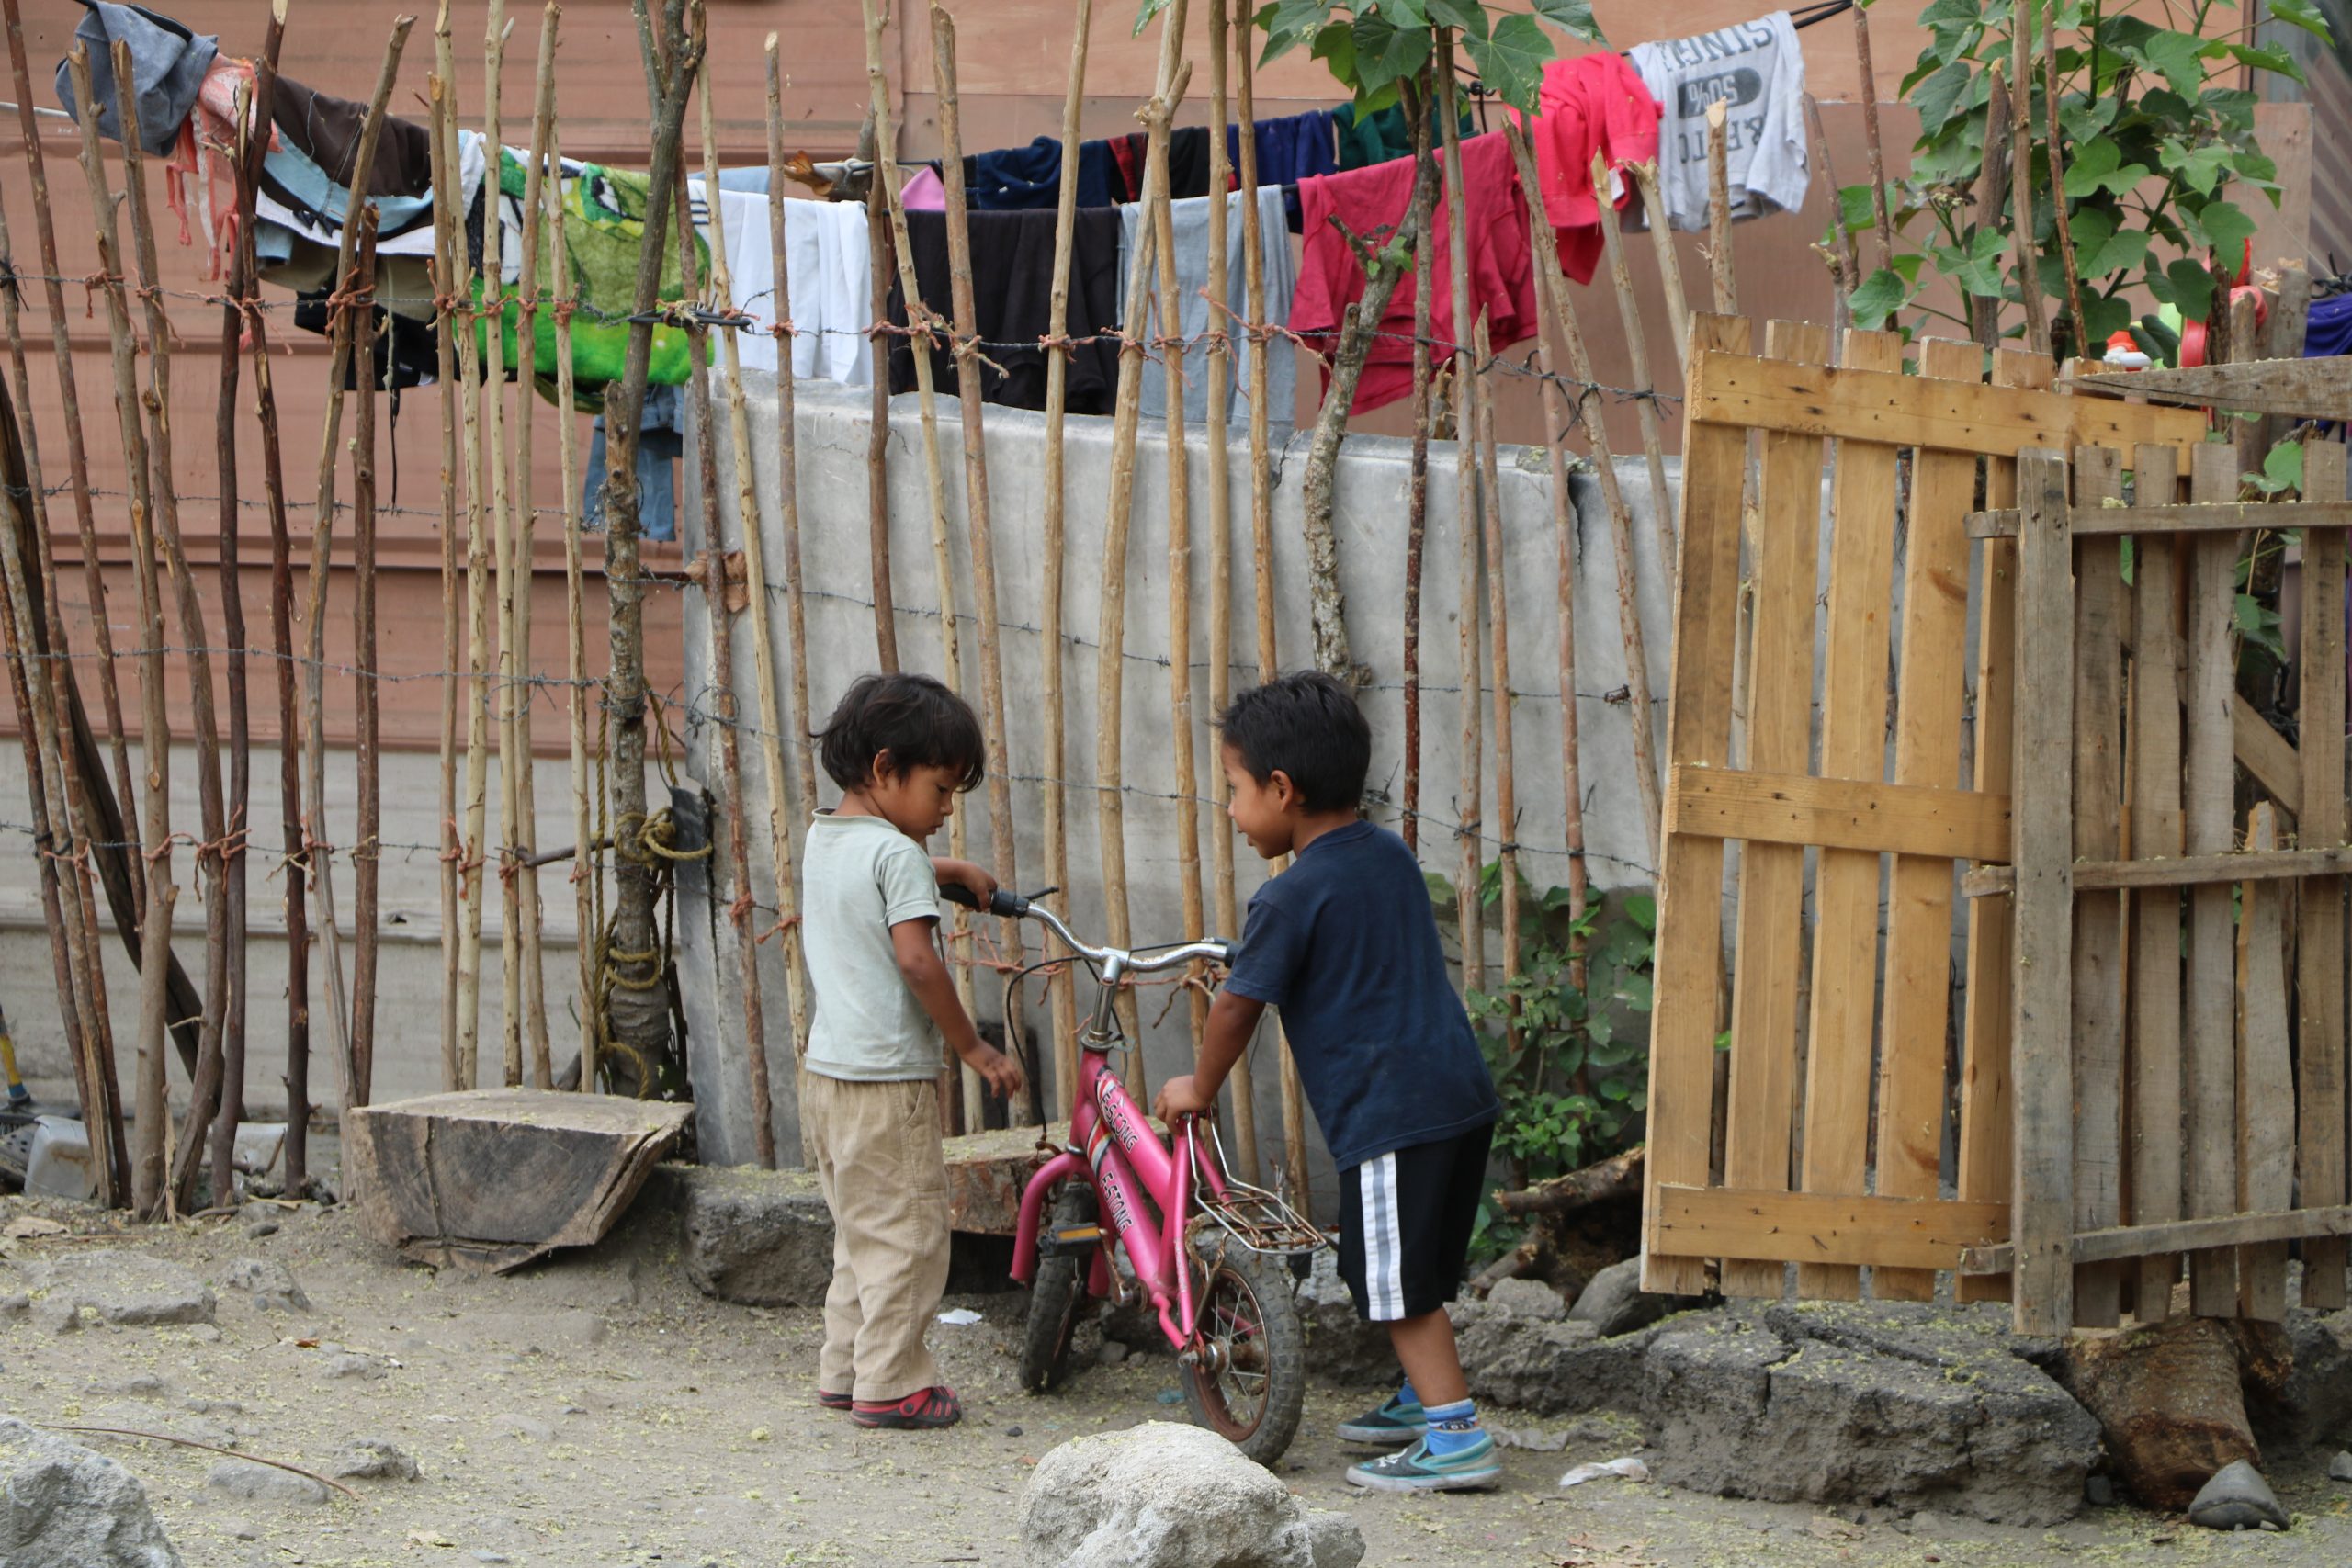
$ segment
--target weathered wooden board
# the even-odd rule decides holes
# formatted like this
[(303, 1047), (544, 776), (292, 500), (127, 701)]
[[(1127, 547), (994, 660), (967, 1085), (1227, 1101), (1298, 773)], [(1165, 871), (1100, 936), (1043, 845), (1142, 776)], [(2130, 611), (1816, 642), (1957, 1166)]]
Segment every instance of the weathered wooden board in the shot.
[(2061, 383), (2072, 390), (2253, 413), (2267, 413), (2330, 421), (2352, 420), (2352, 355), (2313, 358), (2256, 359), (2185, 368), (2153, 368), (2137, 372), (2077, 375)]
[(1957, 1269), (1966, 1249), (1988, 1246), (2007, 1233), (2010, 1213), (2004, 1203), (1669, 1186), (1656, 1190), (1654, 1226), (1681, 1250), (1810, 1267), (1854, 1267), (1863, 1265), (1925, 1270)]
[[(1684, 766), (1670, 770), (1667, 818), (1670, 829), (1725, 839), (1927, 857), (2006, 861), (2009, 853), (2008, 796), (1927, 785), (1883, 784), (1843, 779)], [(1870, 712), (1883, 749), (1884, 660), (1857, 666), (1869, 673), (1875, 701)], [(1833, 653), (1829, 668), (1840, 668)]]
[(485, 1089), (351, 1109), (344, 1116), (344, 1155), (361, 1228), (371, 1237), (417, 1260), (509, 1271), (560, 1247), (594, 1245), (609, 1231), (695, 1114), (693, 1104), (524, 1089)]
[[(2283, 892), (2275, 883), (2246, 883), (2241, 892), (2238, 956), (2237, 1112), (2238, 1212), (2279, 1212), (2291, 1208), (2294, 1196), (2295, 1121), (2284, 1111), (2294, 1103), (2294, 1082), (2289, 1045)], [(2287, 1247), (2282, 1242), (2262, 1242), (2240, 1248), (2240, 1315), (2264, 1321), (2281, 1321), (2287, 1306)], [(2267, 802), (2256, 804), (2249, 817), (2248, 843), (2258, 851), (2277, 843), (2276, 812)]]
[[(2070, 1255), (2080, 1263), (2142, 1258), (2155, 1253), (2176, 1254), (2191, 1249), (2234, 1247), (2267, 1242), (2352, 1235), (2352, 1204), (2328, 1207), (2231, 1214), (2148, 1225), (2129, 1225), (2073, 1236)], [(1969, 1247), (1960, 1265), (1962, 1273), (1972, 1276), (2007, 1274), (2013, 1267), (2013, 1247), (2004, 1244)]]
[[(2210, 503), (2161, 503), (2105, 507), (2081, 512), (2076, 518), (2076, 536), (2176, 534), (2214, 531), (2236, 532), (2261, 527), (2344, 526), (2352, 524), (2352, 503), (2298, 503), (2290, 513), (2263, 502), (2224, 502)], [(2018, 513), (2011, 507), (1972, 513), (1967, 524), (1972, 539), (2015, 537)]]
[[(2298, 1173), (2301, 1203), (2312, 1208), (2338, 1204), (2350, 1195), (2346, 1188), (2346, 877), (2332, 876), (2307, 882), (2301, 889), (2298, 943)], [(2346, 837), (2346, 536), (2343, 530), (2305, 525), (2304, 540), (2301, 679), (2301, 781), (2297, 803), (2301, 840), (2312, 846), (2343, 844)], [(2346, 1249), (2341, 1239), (2326, 1238), (2305, 1246), (2302, 1305), (2324, 1312), (2342, 1307), (2346, 1302)], [(2346, 457), (2343, 445), (2324, 442), (2306, 448), (2304, 494), (2315, 502), (2334, 503), (2345, 493)]]
[[(2172, 886), (2144, 886), (2132, 901), (2131, 1023), (2133, 1073), (2132, 1224), (2161, 1224), (2179, 1219), (2182, 1195), (2181, 1102), (2181, 897)], [(2180, 637), (2177, 626), (2179, 542), (2150, 536), (2135, 547), (2132, 717), (2132, 853), (2146, 860), (2178, 856), (2182, 846), (2181, 786)], [(2141, 1259), (2136, 1269), (2136, 1316), (2146, 1323), (2167, 1316), (2180, 1262), (2175, 1254), (2155, 1254)], [(2142, 446), (2134, 456), (2135, 481), (2140, 498), (2170, 497), (2177, 482), (2177, 467), (2169, 448)], [(2078, 890), (2091, 868), (2075, 867)]]
[[(2197, 886), (2202, 885), (2279, 881), (2352, 874), (2352, 847), (2329, 849), (2245, 851), (2197, 855), (2173, 855), (2161, 858), (2077, 862), (2072, 871), (2076, 892)], [(2011, 892), (2016, 879), (2009, 866), (1986, 866), (1963, 874), (1962, 892), (1973, 898)]]

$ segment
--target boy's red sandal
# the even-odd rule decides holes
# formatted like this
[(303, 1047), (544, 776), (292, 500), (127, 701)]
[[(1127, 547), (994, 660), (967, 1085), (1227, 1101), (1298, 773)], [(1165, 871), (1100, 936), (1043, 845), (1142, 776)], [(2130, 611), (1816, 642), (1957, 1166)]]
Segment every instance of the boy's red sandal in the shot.
[(922, 1389), (897, 1402), (855, 1402), (851, 1412), (853, 1422), (863, 1427), (884, 1429), (927, 1429), (949, 1427), (961, 1420), (960, 1405), (952, 1391), (943, 1385)]
[(820, 1409), (845, 1412), (852, 1410), (854, 1403), (852, 1394), (832, 1393), (820, 1390), (817, 1394), (817, 1402)]

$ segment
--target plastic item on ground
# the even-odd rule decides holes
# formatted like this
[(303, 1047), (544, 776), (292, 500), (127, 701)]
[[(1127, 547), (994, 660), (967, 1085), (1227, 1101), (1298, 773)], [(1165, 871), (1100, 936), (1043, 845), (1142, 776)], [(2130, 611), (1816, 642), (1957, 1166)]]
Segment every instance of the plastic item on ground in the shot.
[(96, 1179), (87, 1131), (82, 1122), (63, 1116), (45, 1115), (40, 1117), (32, 1140), (24, 1184), (25, 1192), (83, 1201), (90, 1199), (96, 1190)]
[(1605, 1462), (1590, 1462), (1577, 1465), (1565, 1473), (1558, 1483), (1561, 1487), (1571, 1487), (1608, 1476), (1614, 1476), (1642, 1483), (1651, 1481), (1651, 1474), (1646, 1465), (1640, 1458), (1631, 1456)]

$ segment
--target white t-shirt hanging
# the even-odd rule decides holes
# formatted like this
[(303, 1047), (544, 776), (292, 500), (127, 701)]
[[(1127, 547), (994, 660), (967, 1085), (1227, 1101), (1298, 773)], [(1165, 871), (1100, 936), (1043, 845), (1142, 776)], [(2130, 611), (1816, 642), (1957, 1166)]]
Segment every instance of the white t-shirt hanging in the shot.
[(1804, 113), (1804, 69), (1803, 53), (1788, 12), (1782, 11), (1695, 37), (1644, 43), (1629, 51), (1628, 59), (1660, 105), (1660, 178), (1673, 228), (1702, 231), (1708, 225), (1709, 173), (1706, 116), (1709, 106), (1719, 99), (1728, 106), (1726, 153), (1732, 217), (1739, 219), (1800, 207), (1808, 189), (1809, 175)]

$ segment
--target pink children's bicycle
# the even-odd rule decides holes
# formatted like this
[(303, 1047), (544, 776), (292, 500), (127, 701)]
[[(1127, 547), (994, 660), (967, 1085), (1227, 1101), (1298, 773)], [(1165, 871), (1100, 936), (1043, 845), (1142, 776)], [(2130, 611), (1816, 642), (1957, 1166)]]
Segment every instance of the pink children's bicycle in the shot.
[[(1306, 1382), (1305, 1347), (1286, 1259), (1323, 1247), (1324, 1236), (1277, 1195), (1242, 1182), (1230, 1173), (1214, 1122), (1182, 1116), (1165, 1141), (1107, 1065), (1112, 1052), (1127, 1049), (1113, 1004), (1134, 976), (1204, 962), (1229, 965), (1230, 945), (1215, 940), (1136, 952), (1082, 943), (1051, 910), (1000, 889), (988, 911), (1001, 917), (1033, 918), (1048, 927), (1098, 977), (1099, 997), (1080, 1038), (1082, 1066), (1069, 1137), (1029, 1180), (1020, 1208), (1012, 1277), (1032, 1286), (1020, 1363), (1021, 1384), (1032, 1393), (1046, 1393), (1067, 1380), (1077, 1325), (1099, 1300), (1148, 1305), (1178, 1357), (1186, 1403), (1194, 1422), (1223, 1436), (1261, 1464), (1272, 1464), (1292, 1442), (1300, 1418)], [(1114, 1265), (1114, 1248), (1123, 1249), (1135, 1278), (1127, 1283)], [(942, 892), (970, 904), (960, 886)]]

